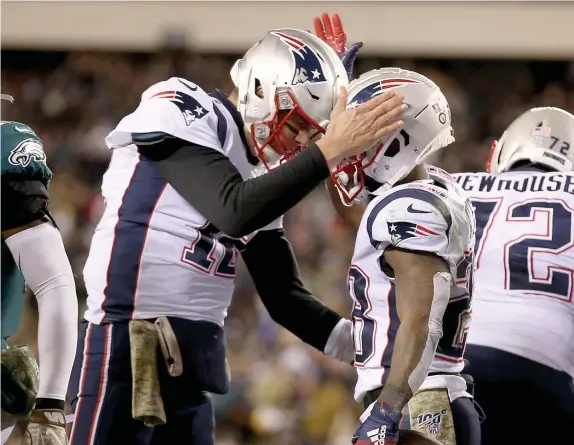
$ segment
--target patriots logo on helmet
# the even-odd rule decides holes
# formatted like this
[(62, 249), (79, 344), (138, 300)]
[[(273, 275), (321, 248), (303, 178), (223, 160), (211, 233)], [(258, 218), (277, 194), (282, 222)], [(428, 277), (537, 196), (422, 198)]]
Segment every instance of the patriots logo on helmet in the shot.
[(187, 126), (191, 125), (196, 119), (200, 119), (207, 115), (210, 112), (202, 106), (198, 100), (191, 96), (180, 91), (170, 90), (172, 91), (164, 91), (154, 94), (150, 99), (158, 98), (159, 99), (167, 99), (176, 105), (182, 113)]
[(372, 98), (382, 93), (386, 90), (410, 84), (420, 84), (421, 82), (413, 79), (395, 78), (381, 80), (368, 85), (357, 93), (354, 97), (352, 102), (349, 104), (348, 108), (353, 108), (360, 104), (367, 102)]
[(281, 32), (273, 32), (272, 34), (278, 37), (280, 41), (287, 45), (290, 49), (295, 61), (295, 73), (292, 82), (293, 85), (309, 82), (310, 83), (317, 83), (326, 81), (326, 80), (319, 57), (313, 50), (302, 41), (298, 39)]

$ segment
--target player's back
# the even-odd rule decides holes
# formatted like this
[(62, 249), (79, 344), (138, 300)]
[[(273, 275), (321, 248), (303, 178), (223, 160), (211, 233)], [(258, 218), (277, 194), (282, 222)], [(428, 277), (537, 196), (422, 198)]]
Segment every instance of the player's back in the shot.
[(456, 175), (459, 183), (471, 198), (475, 207), (477, 226), (475, 253), (476, 264), (473, 309), (473, 320), (468, 339), (469, 343), (497, 348), (521, 356), (574, 375), (574, 174), (526, 171), (516, 171), (494, 176), (484, 173)]
[(88, 296), (87, 319), (93, 323), (136, 318), (149, 318), (165, 315), (204, 320), (222, 324), (232, 295), (237, 249), (246, 240), (233, 240), (225, 236), (183, 198), (163, 177), (151, 161), (140, 154), (134, 141), (152, 148), (163, 138), (174, 137), (187, 141), (193, 150), (193, 144), (215, 150), (230, 158), (245, 180), (254, 176), (253, 165), (231, 109), (221, 101), (185, 79), (173, 78), (152, 86), (142, 94), (141, 103), (135, 111), (124, 118), (105, 140), (113, 153), (110, 165), (103, 178), (102, 193), (106, 203), (104, 214), (96, 229), (84, 273)]
[[(451, 288), (451, 298), (443, 318), (443, 336), (440, 341), (431, 368), (431, 372), (459, 373), (464, 367), (463, 355), (470, 316), (472, 269), (472, 246), (474, 242), (474, 218), (471, 205), (455, 182), (441, 171), (446, 177), (438, 177), (439, 170), (435, 169), (434, 181), (416, 181), (393, 188), (384, 194), (373, 199), (365, 211), (358, 231), (352, 263), (349, 273), (349, 288), (355, 303), (353, 312), (356, 352), (355, 365), (358, 369), (358, 379), (355, 396), (358, 401), (365, 392), (381, 386), (386, 378), (391, 364), (395, 338), (400, 322), (397, 311), (394, 278), (383, 271), (383, 253), (387, 246), (436, 254), (445, 260), (454, 279)], [(466, 388), (461, 378), (460, 386)]]

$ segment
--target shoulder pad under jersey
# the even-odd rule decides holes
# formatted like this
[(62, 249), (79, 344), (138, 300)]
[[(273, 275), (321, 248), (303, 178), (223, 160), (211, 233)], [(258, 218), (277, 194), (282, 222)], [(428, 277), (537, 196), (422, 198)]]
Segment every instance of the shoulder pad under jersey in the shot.
[(142, 94), (140, 104), (134, 112), (122, 119), (118, 125), (106, 138), (106, 142), (109, 148), (116, 148), (134, 143), (142, 145), (152, 145), (160, 142), (169, 137), (175, 137), (199, 145), (222, 151), (222, 142), (218, 133), (218, 121), (221, 111), (214, 109), (214, 99), (197, 85), (184, 79), (174, 77), (153, 85)]
[(1, 175), (9, 174), (12, 178), (21, 177), (24, 179), (36, 179), (41, 181), (47, 186), (52, 176), (52, 174), (46, 163), (46, 155), (44, 151), (42, 140), (38, 136), (29, 126), (18, 122), (10, 122), (2, 121), (0, 129), (1, 135)]
[(393, 188), (383, 195), (371, 202), (367, 210), (366, 228), (372, 245), (378, 249), (383, 249), (390, 245), (408, 250), (423, 251), (439, 254), (446, 249), (453, 220), (450, 209), (436, 187), (412, 183), (406, 185)]

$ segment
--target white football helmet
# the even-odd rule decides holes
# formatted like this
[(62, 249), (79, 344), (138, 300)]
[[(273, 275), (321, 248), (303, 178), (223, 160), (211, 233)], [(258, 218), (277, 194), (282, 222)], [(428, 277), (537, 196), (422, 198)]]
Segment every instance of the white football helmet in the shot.
[[(271, 31), (234, 64), (230, 74), (238, 92), (238, 109), (245, 123), (255, 147), (256, 153), (266, 167), (294, 156), (302, 147), (290, 147), (283, 137), (282, 127), (291, 114), (296, 113), (319, 132), (324, 133), (324, 127), (330, 118), (330, 114), (338, 98), (340, 87), (348, 85), (347, 73), (336, 52), (316, 36), (304, 31), (293, 29), (276, 29)], [(269, 146), (272, 141), (275, 151)], [(260, 88), (261, 98), (256, 92)]]
[(451, 115), (448, 103), (438, 86), (428, 78), (418, 73), (398, 68), (384, 68), (370, 71), (351, 82), (349, 86), (349, 103), (347, 108), (352, 108), (367, 101), (380, 94), (391, 89), (404, 96), (408, 109), (402, 118), (404, 125), (402, 129), (389, 136), (380, 143), (358, 156), (347, 158), (331, 172), (343, 203), (349, 205), (356, 199), (362, 200), (365, 196), (365, 182), (369, 193), (382, 193), (409, 174), (415, 166), (420, 164), (432, 153), (454, 142), (454, 133), (451, 125)]
[(487, 165), (487, 171), (496, 175), (509, 170), (518, 163), (526, 163), (543, 165), (554, 171), (565, 172), (574, 171), (574, 115), (562, 109), (553, 107), (541, 107), (528, 110), (512, 122), (499, 140), (493, 142), (490, 156)]

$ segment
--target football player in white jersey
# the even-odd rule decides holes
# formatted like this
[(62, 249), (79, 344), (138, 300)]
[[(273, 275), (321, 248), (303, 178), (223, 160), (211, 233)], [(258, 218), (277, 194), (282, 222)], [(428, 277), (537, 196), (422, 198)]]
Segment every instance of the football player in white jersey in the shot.
[[(282, 231), (282, 215), (328, 177), (331, 168), (347, 155), (360, 152), (381, 138), (401, 128), (402, 97), (391, 93), (353, 110), (346, 110), (348, 76), (336, 53), (314, 35), (294, 29), (279, 29), (270, 32), (235, 64), (231, 72), (236, 88), (229, 97), (219, 92), (209, 94), (187, 79), (172, 78), (147, 88), (136, 111), (125, 117), (105, 140), (113, 154), (101, 188), (107, 206), (94, 235), (84, 273), (88, 297), (69, 393), (76, 415), (69, 442), (74, 445), (136, 443), (136, 438), (154, 444), (183, 443), (207, 445), (214, 443), (213, 414), (208, 392), (227, 393), (230, 379), (226, 363), (223, 324), (234, 288), (235, 264), (238, 254), (242, 256), (261, 298), (272, 318), (315, 348), (344, 361), (352, 361), (351, 323), (320, 303), (302, 285), (291, 248)], [(313, 142), (330, 118), (330, 126), (321, 141)], [(155, 357), (158, 340), (163, 358)]]
[(403, 409), (408, 405), (411, 428), (430, 434), (445, 444), (471, 445), (480, 444), (480, 427), (477, 413), (461, 372), (464, 366), (463, 355), (470, 318), (473, 280), (474, 214), (471, 203), (451, 176), (442, 170), (425, 166), (424, 161), (430, 154), (454, 141), (448, 103), (439, 88), (429, 79), (419, 74), (397, 68), (385, 68), (365, 73), (350, 84), (349, 108), (365, 103), (388, 89), (394, 89), (405, 97), (408, 110), (404, 116), (404, 127), (360, 155), (344, 160), (332, 173), (342, 200), (347, 204), (367, 190), (372, 199), (364, 211), (359, 225), (349, 278), (349, 287), (354, 303), (355, 365), (358, 377), (354, 398), (366, 407), (353, 440), (356, 444), (379, 443), (387, 445), (397, 444)]
[[(516, 119), (493, 146), (487, 173), (463, 173), (456, 176), (459, 183), (471, 198), (475, 207), (477, 226), (475, 254), (476, 264), (472, 327), (469, 332), (466, 356), (470, 363), (469, 372), (475, 378), (477, 403), (485, 410), (486, 420), (482, 424), (484, 444), (544, 442), (559, 443), (572, 436), (571, 430), (574, 420), (574, 115), (558, 108), (543, 107), (528, 110)], [(535, 407), (549, 415), (541, 438), (533, 439), (533, 430), (524, 424), (524, 412), (519, 407)]]
[[(436, 85), (424, 76), (395, 68), (370, 71), (351, 83), (350, 108), (366, 102), (386, 90), (395, 89), (405, 96), (409, 109), (404, 119), (405, 127), (359, 157), (345, 161), (334, 170), (333, 183), (327, 183), (333, 204), (344, 221), (358, 232), (349, 279), (350, 288), (355, 304), (353, 313), (358, 381), (354, 397), (368, 408), (362, 417), (364, 421), (354, 439), (357, 443), (396, 443), (401, 409), (414, 393), (404, 414), (402, 425), (433, 436), (445, 444), (480, 444), (479, 418), (465, 384), (470, 376), (459, 374), (464, 365), (463, 355), (469, 322), (472, 291), (474, 217), (470, 204), (452, 177), (442, 170), (429, 166), (427, 172), (424, 162), (428, 155), (453, 141), (448, 103)], [(338, 15), (314, 18), (315, 33), (344, 58), (357, 44), (346, 47), (346, 36)], [(413, 336), (409, 345), (404, 336)], [(353, 71), (352, 60), (346, 70)], [(418, 348), (413, 348), (418, 333)]]

